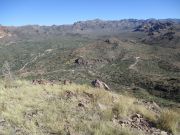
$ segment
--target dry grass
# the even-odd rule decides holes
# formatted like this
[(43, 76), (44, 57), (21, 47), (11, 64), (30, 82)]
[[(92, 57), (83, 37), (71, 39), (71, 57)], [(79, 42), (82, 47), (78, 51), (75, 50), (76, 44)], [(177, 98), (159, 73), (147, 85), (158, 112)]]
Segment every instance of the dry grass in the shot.
[(174, 111), (166, 109), (165, 108), (162, 112), (158, 121), (158, 124), (160, 128), (167, 130), (175, 134), (180, 134), (180, 128), (179, 130), (180, 126), (179, 128), (180, 121), (180, 117), (178, 113)]
[[(2, 128), (0, 128), (0, 134), (6, 135), (16, 133), (16, 134), (33, 135), (56, 134), (66, 134), (70, 133), (81, 134), (109, 135), (114, 134), (126, 135), (135, 134), (141, 134), (141, 132), (136, 131), (127, 127), (122, 128), (120, 125), (114, 125), (112, 120), (115, 116), (118, 117), (128, 116), (135, 113), (139, 113), (152, 121), (155, 121), (155, 114), (147, 109), (142, 105), (138, 105), (133, 103), (137, 100), (134, 98), (118, 94), (100, 89), (93, 88), (87, 85), (79, 85), (75, 84), (69, 85), (32, 85), (30, 82), (17, 80), (15, 83), (17, 87), (5, 88), (3, 83), (1, 80), (0, 89), (0, 120), (3, 119), (4, 120)], [(174, 133), (174, 128), (173, 124), (175, 120), (174, 119), (170, 125), (165, 124), (160, 127), (164, 128), (171, 126), (170, 128)], [(168, 117), (164, 117), (163, 112), (160, 120), (166, 123), (170, 121), (164, 119)], [(79, 103), (82, 103), (82, 106), (79, 106)], [(170, 116), (171, 112), (168, 116), (172, 119)]]

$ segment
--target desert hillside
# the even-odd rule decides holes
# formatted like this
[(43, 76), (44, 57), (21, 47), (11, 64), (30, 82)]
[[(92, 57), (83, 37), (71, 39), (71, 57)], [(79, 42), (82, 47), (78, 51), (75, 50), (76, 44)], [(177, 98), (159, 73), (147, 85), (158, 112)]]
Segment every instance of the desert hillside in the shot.
[(37, 84), (27, 81), (17, 80), (12, 82), (1, 81), (0, 88), (0, 94), (1, 98), (0, 103), (0, 134), (33, 135), (58, 135), (62, 134), (75, 135), (89, 135), (93, 134), (98, 135), (110, 135), (114, 134), (123, 135), (138, 135), (142, 134), (153, 135), (169, 135), (173, 134), (178, 135), (180, 132), (179, 121), (180, 123), (180, 113), (178, 109), (171, 109), (160, 107), (157, 103), (135, 98), (135, 97), (125, 94), (118, 93), (100, 88), (95, 88), (90, 85), (81, 85), (73, 83), (69, 84), (55, 83)]
[[(0, 26), (0, 67), (2, 71), (6, 62), (8, 62), (11, 72), (16, 76), (22, 79), (26, 79), (31, 81), (34, 79), (61, 80), (69, 80), (81, 84), (87, 83), (95, 79), (99, 79), (105, 82), (116, 91), (124, 90), (139, 93), (138, 95), (142, 95), (145, 91), (154, 96), (177, 102), (180, 103), (180, 77), (180, 24), (178, 19), (159, 19), (161, 20), (149, 19), (145, 20), (129, 19), (110, 21), (105, 21), (98, 19), (93, 20), (75, 22), (73, 25), (56, 25), (48, 26), (30, 25), (15, 27), (10, 27)], [(4, 75), (0, 72), (2, 79)], [(148, 96), (143, 97), (148, 99)]]
[(13, 134), (20, 135), (103, 135), (145, 135), (176, 135), (180, 134), (180, 68), (180, 21), (177, 19), (162, 19), (158, 20), (154, 19), (141, 20), (133, 19), (128, 19), (113, 21), (104, 21), (96, 18), (95, 20), (79, 21), (71, 25), (55, 25), (49, 26), (29, 25), (16, 27), (14, 26), (0, 26), (0, 129), (0, 134), (5, 135)]

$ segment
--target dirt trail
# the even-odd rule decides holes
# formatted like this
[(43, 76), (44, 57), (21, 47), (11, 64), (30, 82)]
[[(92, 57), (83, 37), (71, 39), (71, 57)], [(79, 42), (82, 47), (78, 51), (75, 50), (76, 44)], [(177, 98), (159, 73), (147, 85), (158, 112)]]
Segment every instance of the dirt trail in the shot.
[(128, 69), (137, 70), (137, 67), (136, 66), (139, 61), (140, 57), (135, 57), (136, 61), (128, 67), (130, 68)]
[(39, 56), (36, 56), (29, 61), (30, 62), (25, 63), (23, 67), (20, 69), (18, 70), (21, 71), (29, 64), (36, 61)]
[(40, 53), (29, 61), (30, 62), (25, 63), (23, 67), (20, 69), (18, 70), (21, 71), (29, 64), (35, 62), (38, 58), (43, 56), (47, 53), (51, 52), (53, 49), (48, 49), (43, 52), (45, 53)]

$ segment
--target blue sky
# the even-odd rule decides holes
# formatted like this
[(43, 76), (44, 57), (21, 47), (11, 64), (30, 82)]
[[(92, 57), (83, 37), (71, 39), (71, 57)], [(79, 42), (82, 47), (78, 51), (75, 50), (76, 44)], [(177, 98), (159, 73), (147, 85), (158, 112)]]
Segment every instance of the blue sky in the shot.
[(70, 24), (77, 21), (84, 20), (88, 20), (97, 18), (105, 20), (115, 20), (132, 18), (139, 19), (155, 18), (159, 19), (166, 18), (180, 18), (180, 0), (0, 0), (0, 24), (5, 25), (14, 25), (16, 26), (32, 24), (46, 25), (61, 24)]

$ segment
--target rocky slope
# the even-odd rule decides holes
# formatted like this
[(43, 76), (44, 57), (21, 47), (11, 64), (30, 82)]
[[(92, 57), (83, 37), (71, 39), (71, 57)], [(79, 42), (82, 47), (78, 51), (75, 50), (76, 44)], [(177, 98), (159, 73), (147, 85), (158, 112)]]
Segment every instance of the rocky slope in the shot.
[(25, 135), (30, 135), (34, 134), (43, 135), (57, 135), (61, 134), (78, 135), (87, 135), (91, 134), (106, 135), (116, 134), (129, 135), (137, 135), (141, 134), (152, 135), (173, 135), (179, 134), (179, 122), (180, 122), (178, 110), (169, 110), (166, 108), (161, 107), (153, 101), (139, 100), (131, 96), (128, 96), (103, 89), (95, 88), (89, 85), (78, 85), (73, 83), (65, 85), (59, 82), (42, 84), (37, 84), (25, 81), (17, 80), (9, 83), (6, 81), (1, 81), (0, 88), (1, 97), (0, 104), (0, 134), (6, 135), (10, 134)]

